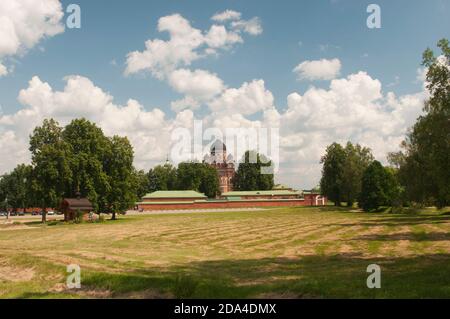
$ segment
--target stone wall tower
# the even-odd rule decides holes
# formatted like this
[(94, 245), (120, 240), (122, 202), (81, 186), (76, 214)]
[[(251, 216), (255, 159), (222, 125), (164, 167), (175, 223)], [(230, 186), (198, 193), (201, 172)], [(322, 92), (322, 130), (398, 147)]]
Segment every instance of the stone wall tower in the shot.
[(220, 191), (222, 194), (233, 190), (232, 180), (235, 175), (235, 163), (233, 158), (231, 154), (227, 156), (226, 146), (221, 140), (216, 140), (212, 145), (210, 149), (210, 155), (205, 155), (204, 161), (214, 167), (218, 171)]

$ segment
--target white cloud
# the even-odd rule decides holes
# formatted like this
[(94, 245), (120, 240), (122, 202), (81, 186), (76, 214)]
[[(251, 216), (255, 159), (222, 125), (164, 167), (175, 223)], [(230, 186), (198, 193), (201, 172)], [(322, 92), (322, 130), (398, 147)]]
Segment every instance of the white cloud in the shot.
[(292, 71), (297, 74), (299, 80), (330, 80), (335, 78), (339, 75), (341, 68), (341, 63), (339, 59), (335, 58), (336, 59), (328, 60), (326, 59), (310, 61), (305, 61), (296, 66)]
[(336, 141), (342, 143), (349, 140), (370, 147), (378, 160), (385, 161), (387, 153), (398, 149), (400, 143), (404, 138), (406, 131), (415, 121), (422, 111), (423, 102), (426, 97), (424, 92), (397, 97), (392, 93), (383, 94), (381, 83), (364, 72), (360, 72), (341, 79), (336, 79), (331, 82), (329, 89), (310, 88), (302, 95), (295, 92), (289, 95), (287, 100), (288, 108), (281, 116), (281, 159), (285, 162), (281, 169), (280, 175), (286, 182), (290, 182), (290, 176), (294, 176), (310, 187), (320, 180), (320, 158), (324, 153), (326, 146)]
[(273, 107), (274, 98), (271, 92), (265, 88), (264, 80), (254, 80), (249, 83), (245, 82), (240, 88), (230, 88), (226, 90), (216, 99), (210, 102), (209, 106), (212, 111), (218, 113), (236, 113), (244, 115), (250, 115)]
[(1, 64), (3, 59), (17, 55), (22, 55), (29, 49), (33, 48), (37, 43), (46, 38), (54, 36), (64, 31), (64, 26), (61, 22), (64, 15), (61, 4), (59, 0), (3, 0), (0, 1), (0, 76), (7, 74), (5, 66)]
[(214, 51), (207, 51), (211, 53), (215, 51), (216, 48), (229, 48), (232, 44), (244, 42), (240, 35), (234, 32), (227, 31), (225, 27), (221, 25), (213, 25), (208, 32), (205, 37), (205, 41), (209, 48), (213, 49)]
[(200, 102), (191, 96), (185, 96), (184, 98), (174, 101), (171, 102), (171, 109), (175, 112), (179, 112), (186, 109), (197, 110), (200, 106)]
[(215, 14), (211, 19), (215, 21), (222, 22), (230, 20), (240, 20), (241, 16), (241, 14), (242, 13), (231, 10), (226, 10), (226, 11), (219, 13)]
[(0, 77), (4, 76), (8, 74), (8, 70), (7, 69), (5, 65), (4, 67), (4, 65), (0, 63)]
[(254, 36), (259, 35), (263, 32), (263, 29), (261, 21), (258, 17), (254, 17), (248, 20), (241, 19), (242, 14), (239, 12), (231, 10), (227, 10), (220, 13), (215, 14), (211, 19), (217, 22), (222, 23), (230, 22), (231, 28), (237, 32), (244, 32)]
[[(190, 104), (196, 108), (200, 102), (205, 102), (222, 92), (225, 87), (222, 80), (217, 75), (204, 70), (197, 70), (193, 71), (186, 69), (177, 69), (169, 74), (168, 81), (172, 88), (179, 93), (186, 95), (183, 104), (185, 107)], [(178, 109), (182, 106), (178, 102), (175, 102), (176, 105), (171, 105)]]
[(255, 17), (249, 20), (245, 20), (233, 21), (230, 25), (236, 30), (241, 30), (251, 35), (259, 35), (263, 32), (263, 28), (260, 19), (257, 17)]
[(209, 30), (203, 31), (191, 26), (190, 22), (179, 14), (174, 14), (169, 16), (161, 17), (158, 23), (158, 32), (169, 32), (169, 40), (165, 41), (159, 39), (149, 40), (145, 42), (145, 51), (136, 51), (128, 53), (127, 57), (125, 75), (129, 75), (143, 71), (149, 71), (158, 78), (163, 79), (171, 72), (177, 68), (189, 66), (194, 61), (212, 54), (216, 54), (219, 49), (226, 50), (231, 48), (233, 44), (242, 43), (243, 39), (238, 33), (232, 30), (227, 30), (225, 26), (221, 25), (212, 25)]

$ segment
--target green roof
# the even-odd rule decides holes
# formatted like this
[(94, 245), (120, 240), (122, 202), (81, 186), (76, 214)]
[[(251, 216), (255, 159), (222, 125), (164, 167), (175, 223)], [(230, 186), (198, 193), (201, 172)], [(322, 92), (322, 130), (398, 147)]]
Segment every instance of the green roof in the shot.
[(237, 197), (244, 196), (256, 196), (260, 195), (269, 196), (275, 195), (273, 196), (297, 195), (301, 195), (302, 193), (298, 191), (282, 190), (268, 190), (266, 191), (235, 191), (223, 193), (222, 196), (229, 197), (234, 197), (239, 196)]
[(144, 199), (153, 198), (199, 198), (203, 199), (207, 197), (202, 193), (190, 190), (185, 190), (187, 191), (158, 191), (151, 193), (148, 194), (143, 197)]

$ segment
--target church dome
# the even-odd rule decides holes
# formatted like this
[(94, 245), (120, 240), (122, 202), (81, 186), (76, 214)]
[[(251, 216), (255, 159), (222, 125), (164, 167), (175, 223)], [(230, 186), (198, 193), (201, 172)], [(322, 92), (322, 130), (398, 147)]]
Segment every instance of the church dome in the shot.
[(218, 140), (216, 140), (211, 146), (210, 151), (211, 149), (211, 154), (214, 155), (217, 153), (225, 153), (226, 151), (226, 146), (222, 141)]

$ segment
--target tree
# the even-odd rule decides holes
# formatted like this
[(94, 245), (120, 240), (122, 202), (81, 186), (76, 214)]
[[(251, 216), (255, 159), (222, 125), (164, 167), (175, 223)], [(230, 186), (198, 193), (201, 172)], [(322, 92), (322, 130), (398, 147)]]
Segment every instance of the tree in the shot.
[(117, 212), (121, 212), (133, 206), (136, 200), (140, 183), (140, 179), (133, 166), (133, 149), (127, 138), (116, 136), (109, 138), (105, 136), (100, 128), (85, 119), (76, 119), (64, 128), (59, 127), (58, 122), (52, 120), (45, 120), (42, 126), (35, 129), (30, 139), (30, 150), (32, 154), (32, 163), (31, 186), (34, 202), (43, 209), (43, 223), (46, 219), (46, 207), (58, 207), (62, 198), (80, 195), (89, 198), (93, 205), (95, 213), (111, 213), (114, 220)]
[(7, 219), (9, 216), (9, 208), (12, 208), (13, 212), (21, 208), (26, 208), (32, 205), (31, 196), (31, 177), (32, 167), (29, 165), (20, 164), (11, 173), (3, 175), (0, 179), (0, 209), (4, 209), (8, 212)]
[(344, 149), (339, 143), (334, 143), (327, 147), (326, 154), (322, 158), (321, 163), (323, 164), (321, 184), (322, 193), (327, 196), (330, 200), (334, 201), (338, 207), (342, 201), (347, 202), (347, 205), (351, 207), (360, 195), (361, 191), (361, 180), (364, 171), (374, 159), (370, 149), (359, 145), (359, 144), (354, 145), (348, 141)]
[(272, 162), (267, 158), (265, 156), (254, 151), (246, 151), (239, 164), (238, 169), (232, 182), (234, 189), (241, 191), (270, 190), (274, 188), (274, 174), (266, 174), (268, 173), (262, 170), (265, 168), (271, 172)]
[(36, 127), (30, 137), (30, 150), (32, 154), (32, 168), (31, 180), (32, 200), (37, 206), (42, 208), (42, 222), (46, 223), (47, 208), (50, 207), (54, 208), (58, 206), (65, 193), (66, 185), (71, 183), (72, 173), (69, 163), (69, 147), (64, 141), (62, 137), (62, 129), (57, 122), (52, 119), (49, 120), (45, 119), (41, 127)]
[(148, 172), (149, 191), (152, 192), (160, 190), (177, 190), (177, 170), (174, 166), (169, 163), (165, 163), (167, 164), (157, 166), (152, 169)]
[(336, 206), (340, 206), (344, 196), (343, 195), (344, 180), (343, 176), (344, 168), (346, 160), (346, 153), (344, 149), (341, 145), (337, 143), (333, 143), (327, 147), (326, 154), (322, 157), (321, 162), (323, 164), (322, 173), (322, 177), (320, 183), (320, 187), (322, 191), (323, 195), (327, 196), (329, 200), (333, 201)]
[(425, 205), (435, 205), (439, 207), (450, 205), (450, 48), (448, 40), (442, 39), (437, 43), (442, 52), (441, 57), (435, 57), (433, 50), (427, 49), (423, 55), (423, 65), (428, 68), (427, 75), (427, 88), (430, 93), (430, 99), (425, 103), (424, 110), (425, 114), (420, 116), (405, 140), (402, 144), (403, 151), (401, 155), (397, 153), (397, 158), (402, 159), (399, 163), (399, 177), (402, 184), (405, 188), (405, 193), (408, 200)]
[(342, 173), (342, 183), (341, 188), (342, 196), (342, 200), (347, 202), (347, 206), (351, 207), (360, 195), (361, 191), (361, 183), (363, 172), (370, 164), (374, 159), (369, 148), (363, 147), (358, 144), (354, 145), (352, 143), (348, 142), (344, 150), (345, 154), (345, 161)]
[(362, 182), (362, 189), (359, 201), (360, 207), (365, 211), (369, 211), (377, 209), (381, 206), (392, 206), (399, 195), (399, 186), (392, 169), (386, 168), (378, 161), (373, 161), (363, 173)]
[(75, 119), (63, 129), (62, 135), (65, 142), (69, 147), (70, 153), (69, 163), (70, 169), (73, 173), (73, 177), (65, 187), (65, 195), (68, 197), (76, 197), (77, 193), (84, 197), (89, 198), (96, 212), (105, 212), (109, 211), (107, 194), (111, 191), (110, 179), (104, 168), (110, 166), (116, 155), (112, 152), (110, 140), (103, 134), (102, 130), (93, 123), (85, 119)]
[(211, 198), (215, 197), (220, 191), (220, 188), (218, 174), (216, 169), (207, 164), (202, 163), (200, 167), (200, 169), (202, 173), (202, 177), (201, 182), (199, 188), (199, 192), (203, 193), (207, 196)]
[(105, 165), (104, 170), (108, 178), (109, 190), (106, 195), (106, 212), (112, 214), (112, 220), (116, 220), (116, 214), (124, 211), (133, 206), (137, 199), (138, 180), (133, 165), (133, 149), (128, 139), (124, 137), (115, 136), (109, 139), (110, 148), (109, 153), (108, 160)]
[(219, 190), (219, 184), (218, 175), (216, 169), (205, 163), (186, 162), (184, 163), (180, 163), (177, 170), (178, 189), (183, 190), (194, 190), (203, 193), (209, 197), (214, 197), (218, 194)]
[(137, 184), (136, 194), (138, 199), (142, 198), (145, 195), (149, 192), (150, 192), (150, 188), (149, 177), (147, 173), (146, 174), (144, 170), (137, 170), (135, 168), (133, 173), (135, 176)]

